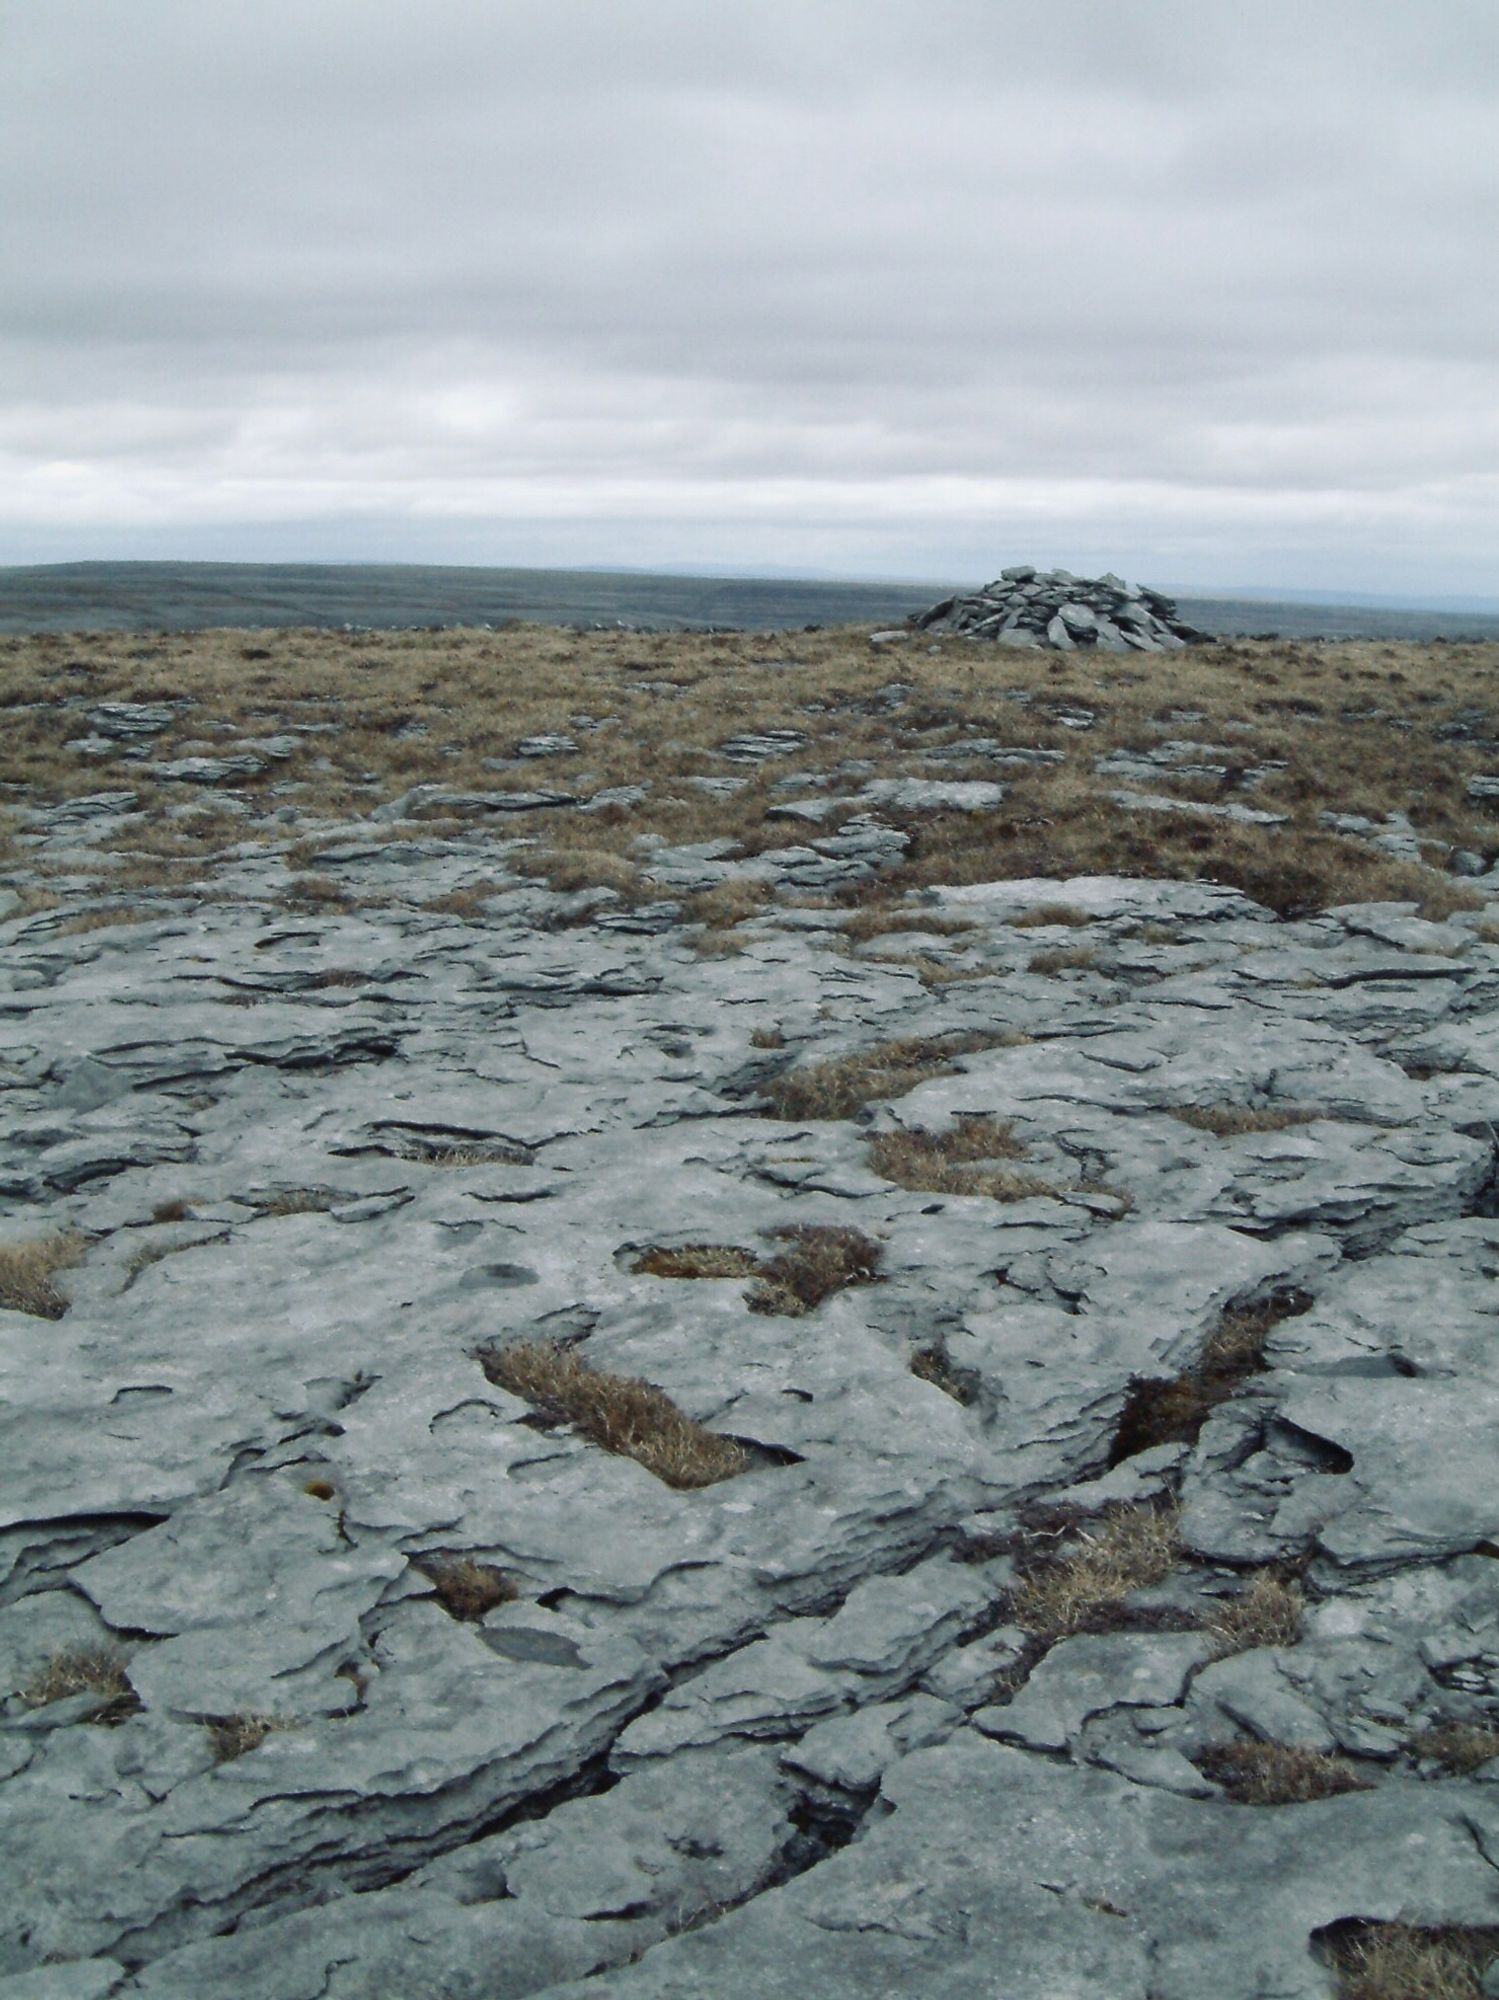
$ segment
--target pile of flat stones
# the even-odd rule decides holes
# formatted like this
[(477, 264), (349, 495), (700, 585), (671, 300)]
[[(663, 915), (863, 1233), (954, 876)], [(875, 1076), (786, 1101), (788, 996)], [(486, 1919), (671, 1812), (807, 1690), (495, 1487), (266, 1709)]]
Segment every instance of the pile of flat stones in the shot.
[(949, 597), (913, 619), (919, 629), (994, 641), (1024, 648), (1068, 651), (1089, 646), (1116, 653), (1169, 651), (1211, 637), (1178, 619), (1175, 601), (1109, 573), (1097, 579), (1082, 579), (1065, 570), (1039, 571), (1029, 564), (1005, 568), (998, 579), (971, 593)]

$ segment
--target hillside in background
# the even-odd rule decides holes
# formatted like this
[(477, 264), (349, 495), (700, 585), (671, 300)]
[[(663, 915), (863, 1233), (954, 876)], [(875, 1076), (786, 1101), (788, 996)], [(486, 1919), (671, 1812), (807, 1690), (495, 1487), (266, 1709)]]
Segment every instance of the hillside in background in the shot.
[[(198, 562), (84, 562), (0, 569), (0, 632), (188, 630), (208, 628), (474, 626), (522, 621), (585, 626), (617, 623), (650, 631), (711, 627), (760, 630), (903, 620), (954, 588), (953, 582), (924, 585), (662, 575), (627, 572), (401, 565), (229, 564)], [(1275, 632), (1289, 637), (1462, 638), (1499, 639), (1499, 614), (1257, 599), (1181, 597), (1178, 604), (1191, 624), (1220, 635)]]

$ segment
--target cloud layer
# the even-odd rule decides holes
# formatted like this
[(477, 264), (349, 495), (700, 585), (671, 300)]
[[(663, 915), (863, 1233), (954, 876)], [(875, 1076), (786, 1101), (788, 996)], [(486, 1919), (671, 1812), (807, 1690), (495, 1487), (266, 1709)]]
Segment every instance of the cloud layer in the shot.
[(761, 0), (734, 13), (686, 0), (262, 0), (253, 11), (180, 0), (51, 0), (0, 21), (0, 561), (115, 553), (751, 565), (964, 578), (1018, 557), (1132, 569), (1170, 582), (1492, 591), (1499, 524), (1499, 311), (1490, 244), (1499, 191), (1499, 16), (1488, 0), (1325, 0), (1314, 10), (1273, 0), (1049, 0)]

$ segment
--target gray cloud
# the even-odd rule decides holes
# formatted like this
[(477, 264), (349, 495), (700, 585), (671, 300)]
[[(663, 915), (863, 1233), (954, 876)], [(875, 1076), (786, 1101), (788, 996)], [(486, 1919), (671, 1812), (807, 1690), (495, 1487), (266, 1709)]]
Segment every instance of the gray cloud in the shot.
[(735, 562), (961, 576), (1017, 554), (1143, 570), (1164, 580), (1490, 591), (1499, 527), (1499, 294), (1489, 269), (1499, 167), (1499, 15), (1487, 0), (1325, 0), (1314, 10), (1273, 0), (1050, 0), (760, 0), (733, 15), (696, 0), (313, 0), (262, 0), (253, 13), (181, 0), (52, 0), (0, 17), (0, 560), (146, 551), (556, 561)]

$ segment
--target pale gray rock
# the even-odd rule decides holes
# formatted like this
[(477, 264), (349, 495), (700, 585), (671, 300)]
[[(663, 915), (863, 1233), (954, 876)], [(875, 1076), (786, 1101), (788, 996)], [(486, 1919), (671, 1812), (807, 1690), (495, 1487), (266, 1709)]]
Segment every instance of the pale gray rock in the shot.
[[(1424, 1787), (1398, 1784), (1287, 1813), (1257, 1812), (986, 1744), (971, 1735), (913, 1755), (886, 1772), (881, 1797), (893, 1810), (820, 1866), (712, 1924), (659, 1946), (609, 1981), (621, 2000), (699, 1992), (745, 1997), (812, 1990), (836, 2000), (877, 1992), (982, 1993), (1002, 1962), (1007, 2000), (1052, 2000), (1064, 1993), (1186, 2000), (1206, 1990), (1236, 2000), (1277, 1992), (1301, 2000), (1326, 2000), (1326, 1973), (1313, 1954), (1313, 1932), (1350, 1914), (1408, 1919), (1412, 1909), (1441, 1909), (1448, 1921), (1483, 1923), (1492, 1909), (1492, 1867), (1472, 1829), (1477, 1785), (1437, 1802)], [(1232, 1843), (1235, 1894), (1223, 1895), (1223, 1853)], [(559, 2000), (587, 2000), (587, 1983), (558, 1988)], [(1409, 1856), (1398, 1883), (1390, 1878), (1389, 1855)], [(1407, 1845), (1413, 1814), (1424, 1821), (1425, 1839)], [(1480, 1807), (1484, 1841), (1492, 1840), (1493, 1809)]]
[(397, 822), (405, 819), (438, 818), (474, 819), (494, 814), (520, 814), (569, 806), (581, 803), (575, 793), (552, 789), (517, 789), (469, 793), (454, 792), (433, 784), (423, 784), (374, 809), (369, 817), (376, 822)]
[[(1322, 1713), (1299, 1695), (1286, 1679), (1282, 1649), (1262, 1648), (1210, 1664), (1198, 1675), (1193, 1690), (1193, 1704), (1199, 1718), (1198, 1726), (1209, 1741), (1241, 1730), (1262, 1741), (1289, 1744), (1328, 1754), (1338, 1745)], [(1213, 1709), (1221, 1719), (1216, 1726), (1203, 1715)]]
[(65, 1963), (0, 1978), (0, 2000), (107, 2000), (107, 1996), (126, 1990), (126, 1968), (111, 1958)]
[(1200, 1633), (1120, 1633), (1068, 1637), (1052, 1648), (1011, 1702), (979, 1710), (973, 1721), (985, 1734), (1041, 1751), (1065, 1751), (1075, 1744), (1086, 1721), (1117, 1708), (1168, 1708), (1181, 1702), (1190, 1674), (1210, 1657), (1210, 1644)]
[[(1051, 2000), (1062, 1965), (1094, 1992), (1317, 1994), (1311, 1930), (1350, 1914), (1469, 1918), (1492, 1893), (1494, 1778), (1437, 1781), (1405, 1748), (1420, 1729), (1488, 1717), (1499, 1694), (1493, 1457), (1495, 983), (1469, 917), (1427, 924), (1406, 905), (1365, 906), (1291, 924), (1218, 886), (1085, 878), (933, 890), (909, 908), (973, 923), (946, 951), (979, 977), (927, 988), (909, 967), (839, 950), (843, 911), (769, 905), (734, 956), (699, 957), (675, 899), (763, 864), (773, 885), (860, 879), (900, 847), (873, 816), (747, 864), (730, 843), (639, 847), (661, 902), (629, 913), (501, 877), (476, 921), (419, 905), (503, 871), (485, 830), (397, 840), (378, 822), (344, 826), (320, 864), (368, 906), (287, 912), (282, 861), (249, 845), (226, 858), (223, 901), (153, 897), (150, 922), (67, 937), (41, 917), (6, 924), (0, 1039), (0, 1241), (76, 1226), (91, 1239), (55, 1322), (0, 1310), (0, 1977), (108, 1979), (162, 2000), (223, 1991), (257, 2000), (582, 1992), (974, 1992), (994, 1973)], [(1009, 1614), (1007, 1536), (1038, 1499), (1088, 1510), (1167, 1502), (1181, 1490), (1182, 1568), (1131, 1604), (1142, 1620), (1210, 1619), (1250, 1568), (1285, 1556), (1309, 1563), (1299, 1644), (1209, 1665), (1201, 1631), (1078, 1635), (1040, 1660)], [(478, 1349), (556, 1338), (602, 1369), (659, 1384), (689, 1416), (745, 1444), (753, 1469), (705, 1490), (679, 1492), (488, 1380)], [(641, 1263), (652, 1247), (717, 1244), (765, 1259), (787, 1223), (859, 1228), (881, 1246), (880, 1276), (796, 1316), (748, 1311), (749, 1279), (665, 1279)], [(1119, 1416), (1138, 1384), (1190, 1367), (1225, 1311), (1292, 1288), (1313, 1302), (1269, 1332), (1264, 1365), (1189, 1438), (1117, 1459)], [(871, 1137), (1001, 1117), (1061, 1194), (1011, 1202), (900, 1186), (872, 1169)], [(766, 1117), (771, 1076), (889, 1040), (1028, 1034), (951, 1058), (951, 1071), (847, 1121)], [(1258, 1731), (1335, 1746), (1378, 1787), (1357, 1797), (1260, 1814), (1220, 1800), (1190, 1760), (1209, 1742)], [(58, 1652), (116, 1652), (143, 1706), (108, 1728), (91, 1693), (40, 1706), (20, 1697)], [(1010, 921), (1058, 901), (1079, 907), (1096, 968), (1078, 982), (1027, 973), (1036, 938)], [(471, 1624), (445, 1612), (428, 1571), (462, 1556), (503, 1569), (520, 1594)], [(1218, 1138), (1171, 1113), (1226, 1104), (1315, 1114), (1282, 1130)], [(205, 1722), (250, 1709), (289, 1725), (221, 1764)], [(1000, 1750), (983, 1729), (1027, 1718), (1061, 1748)], [(910, 1371), (933, 1348), (966, 1401)]]
[(183, 704), (116, 701), (98, 704), (88, 712), (88, 721), (92, 730), (100, 736), (126, 742), (154, 737), (173, 725)]
[(993, 810), (1004, 800), (1004, 786), (986, 781), (942, 781), (905, 778), (875, 780), (864, 787), (861, 796), (875, 806), (895, 810), (921, 812), (976, 812)]
[(1287, 823), (1290, 814), (1244, 805), (1237, 802), (1208, 802), (1183, 799), (1164, 794), (1136, 792), (1119, 788), (1112, 793), (1113, 800), (1126, 810), (1159, 812), (1222, 820), (1236, 824), (1268, 827)]
[(192, 755), (148, 766), (150, 775), (159, 781), (210, 786), (232, 783), (257, 776), (264, 768), (264, 759), (249, 751), (216, 756)]

